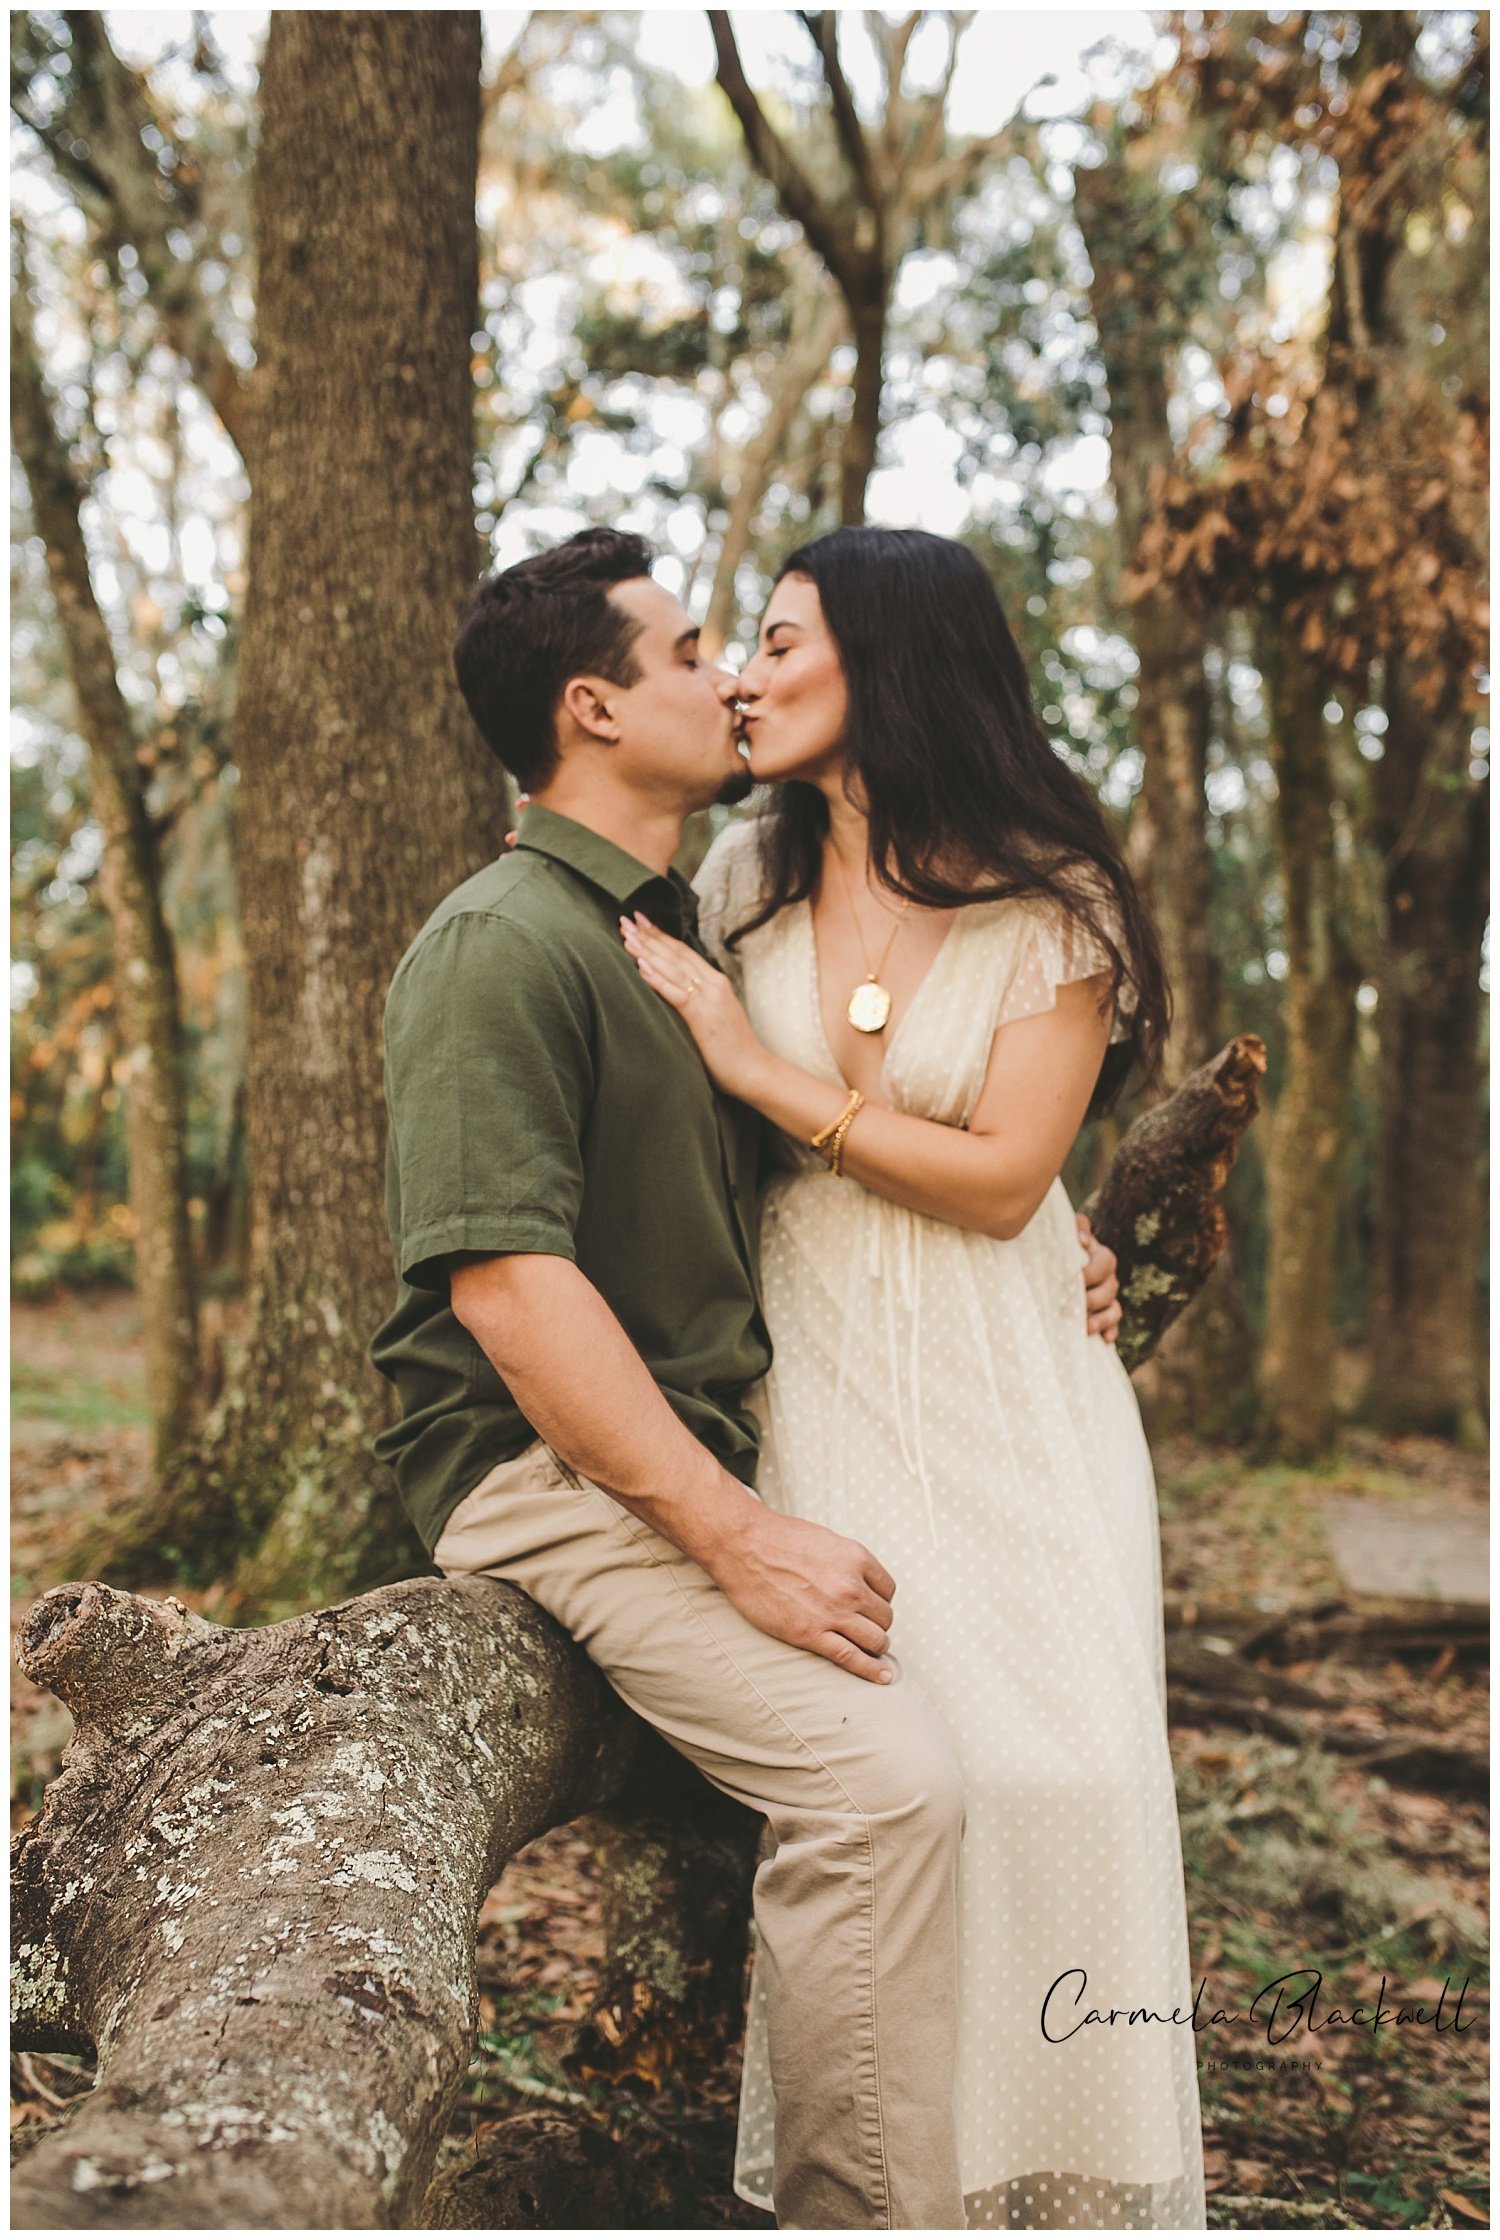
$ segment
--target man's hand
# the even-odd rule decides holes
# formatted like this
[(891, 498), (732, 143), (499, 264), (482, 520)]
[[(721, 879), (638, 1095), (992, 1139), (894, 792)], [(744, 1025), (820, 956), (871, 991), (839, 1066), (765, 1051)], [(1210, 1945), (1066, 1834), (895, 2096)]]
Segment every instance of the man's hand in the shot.
[(700, 1560), (732, 1605), (758, 1629), (795, 1646), (810, 1649), (863, 1679), (888, 1683), (894, 1675), (879, 1659), (888, 1646), (895, 1581), (875, 1556), (859, 1542), (816, 1523), (756, 1504), (728, 1544)]
[(455, 1316), (482, 1346), (531, 1426), (572, 1468), (700, 1565), (747, 1620), (766, 1633), (824, 1656), (863, 1679), (878, 1681), (894, 1677), (878, 1660), (887, 1645), (895, 1581), (868, 1549), (849, 1537), (770, 1509), (717, 1462), (677, 1417), (607, 1303), (573, 1262), (549, 1253), (456, 1257), (450, 1270), (450, 1300)]
[(1086, 1301), (1088, 1334), (1100, 1334), (1111, 1345), (1116, 1341), (1122, 1318), (1115, 1253), (1095, 1237), (1086, 1215), (1080, 1212), (1075, 1216), (1079, 1237), (1088, 1254), (1083, 1271)]

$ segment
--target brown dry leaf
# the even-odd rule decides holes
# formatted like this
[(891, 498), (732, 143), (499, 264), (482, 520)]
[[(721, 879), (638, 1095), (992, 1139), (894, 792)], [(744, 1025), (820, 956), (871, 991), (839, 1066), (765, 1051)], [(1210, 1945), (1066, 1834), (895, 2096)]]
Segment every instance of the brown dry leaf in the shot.
[(1450, 2210), (1476, 2224), (1485, 2227), (1489, 2227), (1490, 2217), (1488, 2210), (1482, 2209), (1464, 2196), (1447, 2188), (1439, 2188), (1439, 2198)]

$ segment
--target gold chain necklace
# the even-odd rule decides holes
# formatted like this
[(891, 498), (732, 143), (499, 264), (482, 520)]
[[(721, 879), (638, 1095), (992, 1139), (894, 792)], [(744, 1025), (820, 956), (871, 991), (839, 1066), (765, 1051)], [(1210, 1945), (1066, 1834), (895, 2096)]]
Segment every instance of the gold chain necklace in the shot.
[(875, 1034), (883, 1030), (889, 1018), (892, 1002), (890, 991), (880, 983), (879, 977), (910, 907), (910, 897), (903, 898), (895, 923), (875, 967), (870, 967), (868, 950), (854, 903), (852, 887), (838, 851), (830, 846), (844, 883), (852, 920), (866, 968), (866, 977), (853, 991), (848, 1002), (846, 1014), (849, 1023), (860, 1032)]

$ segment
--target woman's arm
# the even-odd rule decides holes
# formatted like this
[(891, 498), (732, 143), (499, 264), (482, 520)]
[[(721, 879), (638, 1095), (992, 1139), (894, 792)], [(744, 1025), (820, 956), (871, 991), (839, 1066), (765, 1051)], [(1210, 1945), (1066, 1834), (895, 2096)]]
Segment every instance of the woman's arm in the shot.
[[(1107, 1046), (1109, 975), (1060, 985), (1054, 1008), (1008, 1023), (993, 1038), (984, 1083), (966, 1130), (869, 1103), (860, 1108), (843, 1142), (842, 1170), (863, 1186), (912, 1210), (998, 1238), (1014, 1238), (1027, 1225), (1059, 1173), (1082, 1124)], [(776, 1126), (804, 1142), (828, 1126), (847, 1102), (847, 1092), (771, 1053), (759, 1042), (730, 984), (691, 950), (646, 923), (621, 920), (627, 946), (648, 982), (682, 1014), (718, 1087), (756, 1108)]]

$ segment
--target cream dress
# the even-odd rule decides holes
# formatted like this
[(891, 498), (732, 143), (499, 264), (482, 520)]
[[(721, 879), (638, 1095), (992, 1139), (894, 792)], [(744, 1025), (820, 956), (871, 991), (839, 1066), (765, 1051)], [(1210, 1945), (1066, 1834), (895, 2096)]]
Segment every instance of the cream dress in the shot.
[[(966, 1776), (957, 2111), (968, 2228), (1199, 2229), (1206, 2218), (1182, 1862), (1165, 1717), (1164, 1645), (1155, 1483), (1131, 1382), (1112, 1347), (1085, 1332), (1081, 1246), (1060, 1178), (1020, 1236), (1003, 1242), (911, 1212), (829, 1172), (815, 1153), (786, 1143), (791, 1169), (769, 1185), (762, 1214), (762, 1282), (775, 1363), (753, 1398), (764, 1436), (759, 1488), (768, 1504), (859, 1537), (897, 1578), (890, 1655), (944, 1713)], [(882, 1081), (889, 1106), (953, 1126), (965, 1125), (979, 1094), (996, 1028), (1052, 1005), (1054, 987), (1109, 963), (1071, 923), (1026, 899), (965, 906), (890, 1037)], [(755, 831), (741, 820), (718, 835), (696, 879), (704, 943), (739, 986), (759, 1039), (807, 1072), (842, 1083), (822, 1026), (810, 905), (792, 904), (730, 952), (722, 936), (752, 916), (759, 882)], [(769, 2211), (775, 2113), (759, 1957), (753, 1969), (733, 2185), (741, 2197)]]

